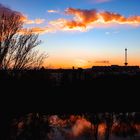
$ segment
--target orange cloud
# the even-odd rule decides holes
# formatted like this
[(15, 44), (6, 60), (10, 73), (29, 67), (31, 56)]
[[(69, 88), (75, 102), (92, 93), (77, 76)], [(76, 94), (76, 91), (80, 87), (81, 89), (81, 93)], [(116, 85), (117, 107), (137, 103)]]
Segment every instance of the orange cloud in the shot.
[(46, 33), (54, 32), (55, 30), (53, 28), (45, 27), (34, 27), (27, 29), (28, 28), (25, 28), (19, 31), (19, 33), (23, 34), (27, 33), (28, 30), (29, 30), (33, 33), (41, 34)]
[(20, 19), (22, 19), (20, 20), (24, 22), (24, 24), (41, 24), (45, 22), (45, 19), (42, 19), (38, 18), (34, 20), (32, 20), (28, 19), (28, 17), (24, 15), (21, 15)]
[(97, 28), (106, 28), (113, 27), (119, 24), (119, 25), (123, 24), (132, 25), (139, 25), (140, 23), (140, 16), (134, 16), (126, 17), (122, 15), (121, 14), (104, 11), (105, 12), (99, 12), (95, 10), (84, 10), (72, 8), (69, 8), (65, 10), (66, 15), (73, 15), (73, 17), (70, 21), (70, 19), (66, 19), (62, 18), (55, 20), (49, 22), (49, 25), (53, 26), (56, 30), (67, 31), (86, 31), (90, 29)]
[[(71, 19), (60, 18), (55, 20), (49, 21), (47, 27), (33, 27), (32, 30), (36, 33), (46, 33), (58, 31), (79, 31), (83, 32), (94, 28), (106, 28), (113, 27), (117, 25), (124, 25), (122, 24), (129, 25), (134, 25), (139, 26), (140, 24), (140, 16), (134, 16), (126, 17), (120, 14), (106, 11), (98, 11), (93, 9), (91, 10), (85, 10), (72, 8), (68, 8), (65, 12), (66, 15), (71, 15), (74, 17)], [(44, 22), (44, 19), (40, 19), (30, 20), (25, 16), (21, 16), (22, 20), (26, 23), (24, 24), (40, 24)], [(49, 11), (52, 12), (54, 11)]]
[(24, 20), (25, 24), (40, 24), (44, 23), (45, 19), (38, 19), (32, 20), (26, 19)]
[[(78, 22), (87, 25), (84, 23), (90, 23), (96, 21), (98, 19), (97, 12), (96, 10), (84, 10), (72, 8), (68, 8), (67, 10), (66, 8), (66, 14), (73, 15), (74, 15), (74, 20)], [(92, 15), (92, 19), (91, 17)]]
[(81, 31), (85, 31), (86, 29), (85, 25), (79, 22), (73, 21), (69, 21), (65, 19), (60, 19), (62, 18), (55, 20), (54, 21), (50, 21), (49, 24), (50, 25), (54, 28), (55, 28), (57, 32), (57, 30), (66, 31), (74, 30), (77, 31), (75, 30)]
[[(34, 27), (30, 28), (33, 32), (38, 33), (48, 33), (58, 31), (79, 31), (83, 32), (94, 28), (106, 28), (113, 27), (117, 25), (121, 25), (123, 24), (128, 25), (132, 25), (136, 27), (138, 27), (140, 24), (140, 16), (134, 16), (126, 17), (120, 14), (106, 11), (98, 11), (93, 9), (91, 10), (85, 10), (73, 8), (68, 8), (65, 10), (65, 14), (67, 15), (71, 15), (74, 17), (71, 19), (60, 18), (55, 20), (49, 21), (47, 27)], [(0, 4), (0, 14), (4, 13), (10, 16), (13, 13), (19, 16), (20, 16), (21, 22), (22, 20), (24, 24), (39, 24), (44, 23), (45, 20), (43, 19), (38, 18), (34, 20), (32, 20), (28, 19), (28, 17), (19, 12), (11, 10), (12, 9), (7, 8)], [(48, 12), (53, 13), (59, 11), (53, 10), (48, 10)], [(104, 2), (108, 0), (106, 0), (98, 0), (98, 2)], [(24, 33), (26, 29), (23, 29), (19, 32)]]
[(46, 12), (51, 13), (58, 13), (60, 11), (56, 10), (49, 10)]

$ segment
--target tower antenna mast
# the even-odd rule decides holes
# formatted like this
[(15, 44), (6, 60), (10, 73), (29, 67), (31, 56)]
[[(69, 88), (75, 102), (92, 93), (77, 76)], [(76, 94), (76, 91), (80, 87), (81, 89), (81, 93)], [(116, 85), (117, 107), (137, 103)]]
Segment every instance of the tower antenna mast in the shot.
[(125, 63), (124, 63), (126, 67), (128, 65), (127, 60), (127, 48), (125, 48)]

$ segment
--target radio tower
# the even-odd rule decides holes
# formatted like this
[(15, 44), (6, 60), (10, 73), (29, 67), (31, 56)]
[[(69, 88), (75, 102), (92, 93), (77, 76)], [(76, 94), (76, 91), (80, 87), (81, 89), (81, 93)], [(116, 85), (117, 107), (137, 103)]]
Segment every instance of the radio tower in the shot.
[(126, 67), (128, 65), (127, 60), (127, 48), (125, 48), (125, 63), (124, 63)]

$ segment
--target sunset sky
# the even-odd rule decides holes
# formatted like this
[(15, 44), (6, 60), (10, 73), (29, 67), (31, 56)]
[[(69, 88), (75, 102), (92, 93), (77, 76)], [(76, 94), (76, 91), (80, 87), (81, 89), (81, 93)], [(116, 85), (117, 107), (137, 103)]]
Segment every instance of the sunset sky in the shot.
[(39, 37), (42, 41), (42, 43), (39, 47), (40, 51), (45, 51), (49, 56), (46, 60), (44, 64), (46, 67), (57, 68), (72, 68), (72, 66), (85, 68), (90, 67), (96, 65), (110, 65), (114, 64), (119, 65), (124, 65), (124, 49), (128, 47), (128, 65), (140, 65), (140, 0), (0, 0), (1, 4), (10, 8), (13, 10), (21, 12), (23, 15), (24, 24), (24, 28), (30, 28), (36, 33), (40, 33)]

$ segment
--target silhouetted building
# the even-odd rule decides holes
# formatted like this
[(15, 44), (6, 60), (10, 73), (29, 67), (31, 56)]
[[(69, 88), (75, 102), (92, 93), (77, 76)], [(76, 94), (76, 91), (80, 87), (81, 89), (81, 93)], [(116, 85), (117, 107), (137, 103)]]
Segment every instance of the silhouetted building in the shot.
[(138, 72), (139, 70), (139, 66), (122, 66), (116, 65), (112, 65), (110, 66), (93, 66), (92, 69), (94, 72)]

